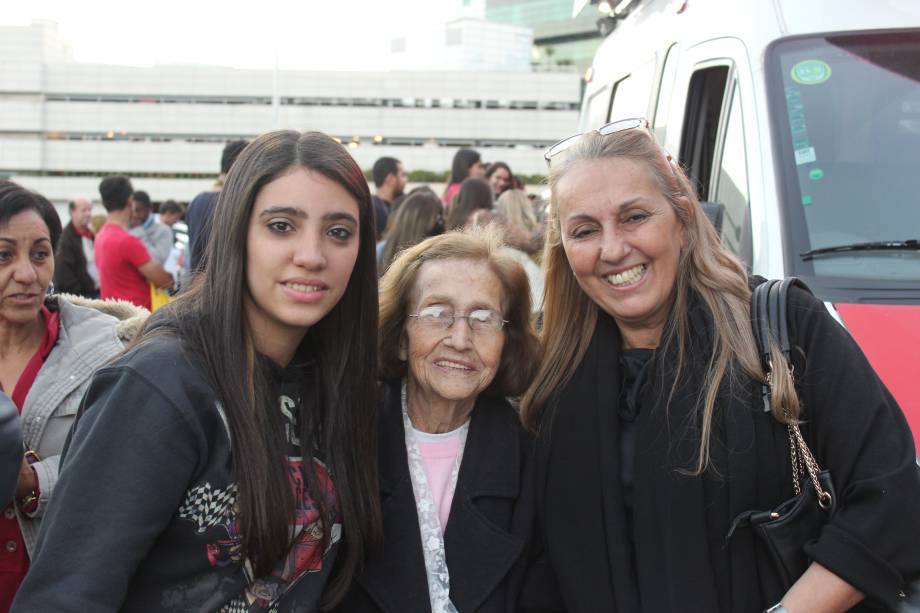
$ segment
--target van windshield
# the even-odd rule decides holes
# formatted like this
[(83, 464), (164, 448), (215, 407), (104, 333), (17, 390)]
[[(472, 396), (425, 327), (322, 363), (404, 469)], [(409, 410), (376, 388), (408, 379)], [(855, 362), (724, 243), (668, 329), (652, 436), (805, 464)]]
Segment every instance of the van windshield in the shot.
[[(796, 275), (817, 278), (834, 286), (845, 280), (920, 282), (920, 250), (915, 239), (920, 239), (920, 30), (840, 35), (783, 40), (771, 46), (768, 64), (774, 127), (780, 146), (777, 157), (783, 185), (784, 219), (787, 231), (787, 259)], [(895, 247), (874, 249), (870, 246), (884, 243)]]

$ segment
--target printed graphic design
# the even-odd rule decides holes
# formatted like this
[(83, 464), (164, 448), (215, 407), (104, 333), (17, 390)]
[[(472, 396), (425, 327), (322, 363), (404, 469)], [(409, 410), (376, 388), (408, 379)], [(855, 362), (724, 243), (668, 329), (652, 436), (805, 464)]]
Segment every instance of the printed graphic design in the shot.
[[(285, 434), (289, 450), (287, 461), (288, 477), (295, 503), (294, 513), (290, 527), (294, 542), (286, 557), (268, 577), (253, 578), (252, 565), (242, 555), (235, 485), (232, 498), (225, 496), (217, 497), (208, 484), (192, 489), (187, 496), (189, 510), (183, 517), (194, 521), (201, 531), (211, 527), (220, 527), (227, 536), (207, 545), (208, 562), (215, 567), (224, 567), (231, 564), (240, 565), (248, 586), (246, 590), (222, 608), (220, 613), (270, 613), (276, 609), (279, 599), (296, 584), (311, 574), (322, 571), (324, 558), (341, 539), (342, 530), (337, 497), (331, 476), (325, 464), (317, 458), (312, 459), (317, 482), (326, 512), (325, 518), (321, 516), (321, 507), (309, 493), (304, 471), (296, 418), (297, 402), (283, 394), (279, 399), (281, 411), (285, 419)], [(329, 527), (328, 539), (324, 533), (324, 526)], [(228, 504), (221, 508), (217, 500)]]
[(227, 489), (213, 488), (210, 483), (205, 483), (188, 490), (184, 499), (178, 510), (179, 518), (189, 520), (196, 524), (196, 530), (200, 534), (213, 527), (225, 524), (237, 514), (237, 484), (230, 485)]

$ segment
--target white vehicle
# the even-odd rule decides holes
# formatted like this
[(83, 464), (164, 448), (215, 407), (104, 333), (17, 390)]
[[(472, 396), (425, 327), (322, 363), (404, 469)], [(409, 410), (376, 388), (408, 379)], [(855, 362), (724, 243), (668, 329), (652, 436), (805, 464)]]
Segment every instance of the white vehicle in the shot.
[(916, 437), (920, 436), (920, 0), (628, 0), (610, 3), (627, 12), (599, 48), (585, 90), (580, 121), (583, 132), (617, 119), (647, 116), (659, 141), (687, 170), (698, 187), (699, 200), (720, 204), (722, 240), (758, 274), (770, 278), (801, 277), (849, 330), (906, 413)]

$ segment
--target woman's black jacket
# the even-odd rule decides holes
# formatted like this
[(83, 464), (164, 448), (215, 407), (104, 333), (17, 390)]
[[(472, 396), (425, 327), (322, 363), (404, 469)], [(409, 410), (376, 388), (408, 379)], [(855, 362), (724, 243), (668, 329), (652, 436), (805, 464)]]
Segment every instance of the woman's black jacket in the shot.
[[(616, 612), (671, 613), (756, 613), (777, 602), (783, 594), (750, 529), (740, 529), (726, 539), (733, 518), (746, 510), (769, 510), (793, 495), (787, 430), (762, 409), (759, 383), (739, 372), (720, 388), (711, 441), (711, 467), (701, 478), (688, 474), (698, 456), (700, 424), (699, 397), (713, 346), (713, 322), (703, 300), (691, 294), (688, 314), (690, 337), (682, 376), (676, 377), (677, 350), (664, 348), (656, 352), (638, 418), (634, 480), (633, 531), (626, 529), (620, 485), (618, 330), (614, 321), (601, 312), (590, 346), (577, 370), (543, 420), (535, 452), (536, 500), (540, 530), (568, 610), (574, 613)], [(823, 303), (799, 288), (790, 289), (789, 320), (795, 378), (804, 412), (803, 433), (821, 466), (831, 471), (838, 495), (838, 509), (817, 540), (804, 548), (809, 556), (868, 595), (876, 603), (894, 604), (906, 579), (920, 575), (920, 486), (914, 442), (903, 414), (849, 334), (828, 314)]]
[[(533, 526), (532, 480), (527, 476), (530, 466), (531, 441), (521, 426), (516, 412), (505, 399), (480, 395), (476, 401), (444, 539), (450, 578), (450, 598), (460, 613), (510, 613), (515, 611)], [(380, 550), (372, 554), (338, 610), (344, 612), (422, 613), (431, 611), (414, 494), (410, 478), (401, 409), (400, 381), (382, 385), (379, 439), (380, 479), (385, 542)]]

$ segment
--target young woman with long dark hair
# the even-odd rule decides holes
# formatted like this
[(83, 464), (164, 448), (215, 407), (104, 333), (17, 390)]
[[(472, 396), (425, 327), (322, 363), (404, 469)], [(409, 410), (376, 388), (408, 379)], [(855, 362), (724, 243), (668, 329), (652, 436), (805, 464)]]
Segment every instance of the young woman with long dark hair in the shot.
[(380, 513), (377, 501), (375, 407), (377, 299), (373, 223), (370, 194), (361, 171), (345, 149), (324, 134), (280, 131), (262, 135), (245, 149), (229, 173), (217, 207), (204, 271), (192, 289), (152, 317), (137, 345), (95, 374), (65, 453), (54, 506), (47, 513), (32, 568), (13, 608), (19, 611), (246, 611), (311, 612), (340, 600), (369, 546), (380, 538)]
[(474, 213), (479, 210), (492, 210), (494, 206), (494, 200), (490, 184), (486, 179), (479, 177), (470, 177), (462, 182), (461, 187), (453, 204), (448, 211), (446, 221), (446, 229), (450, 231), (460, 229), (467, 225)]
[(442, 198), (445, 205), (449, 211), (454, 198), (458, 193), (463, 182), (468, 178), (474, 177), (481, 178), (485, 173), (485, 167), (482, 162), (480, 154), (476, 151), (472, 149), (463, 148), (456, 152), (452, 161), (451, 174), (446, 188)]

